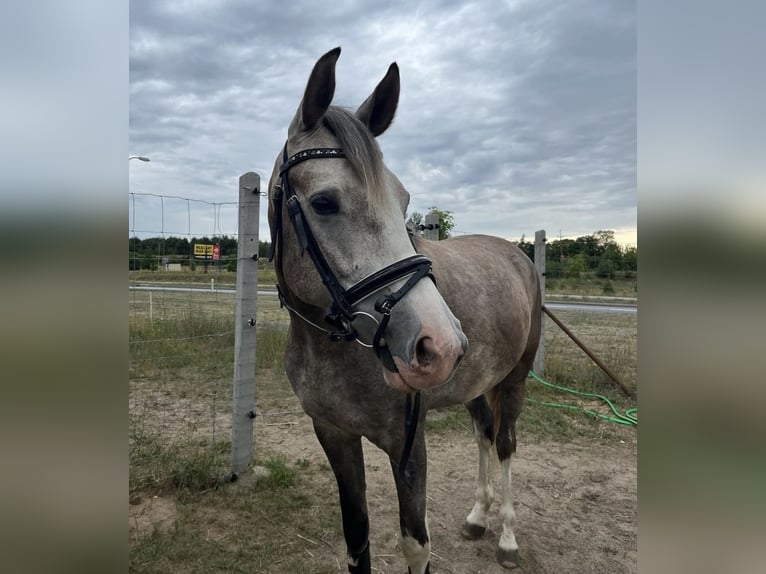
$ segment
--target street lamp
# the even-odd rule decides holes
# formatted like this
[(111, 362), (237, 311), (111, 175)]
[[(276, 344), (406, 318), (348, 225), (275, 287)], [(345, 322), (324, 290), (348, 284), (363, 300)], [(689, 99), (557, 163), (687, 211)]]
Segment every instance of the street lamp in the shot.
[(148, 157), (142, 156), (130, 156), (129, 159), (129, 161), (135, 159), (137, 159), (144, 162), (150, 162), (150, 160)]

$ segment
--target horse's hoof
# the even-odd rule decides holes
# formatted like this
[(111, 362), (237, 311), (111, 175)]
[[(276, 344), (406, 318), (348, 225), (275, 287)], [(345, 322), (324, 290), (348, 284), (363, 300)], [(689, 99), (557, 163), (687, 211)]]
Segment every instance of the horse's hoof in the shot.
[(519, 558), (519, 554), (518, 549), (512, 550), (505, 550), (498, 548), (496, 555), (497, 559), (501, 566), (511, 569), (518, 567), (520, 563)]
[(463, 526), (462, 533), (463, 537), (470, 540), (476, 540), (480, 538), (484, 535), (486, 531), (486, 527), (475, 524), (469, 522), (465, 522)]

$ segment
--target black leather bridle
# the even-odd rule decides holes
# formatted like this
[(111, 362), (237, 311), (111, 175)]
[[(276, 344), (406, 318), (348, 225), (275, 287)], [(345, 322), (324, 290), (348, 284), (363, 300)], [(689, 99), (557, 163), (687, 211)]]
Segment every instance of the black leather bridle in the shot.
[[(410, 256), (386, 266), (347, 288), (342, 286), (323, 254), (306, 219), (299, 199), (290, 182), (289, 170), (299, 163), (312, 159), (329, 158), (346, 158), (345, 152), (339, 148), (313, 148), (299, 151), (288, 158), (285, 144), (279, 169), (280, 183), (276, 185), (273, 194), (274, 221), (271, 230), (271, 246), (268, 260), (275, 262), (280, 303), (314, 326), (328, 332), (332, 341), (353, 341), (359, 337), (353, 323), (358, 313), (354, 307), (362, 300), (401, 279), (408, 278), (404, 285), (395, 292), (378, 297), (373, 308), (382, 316), (373, 338), (372, 349), (388, 370), (396, 371), (390, 352), (382, 353), (381, 349), (386, 348), (385, 333), (393, 307), (424, 277), (429, 277), (433, 280), (431, 259), (421, 254)], [(324, 329), (306, 319), (295, 307), (311, 307), (304, 303), (288, 300), (282, 265), (282, 224), (283, 200), (297, 237), (301, 255), (307, 251), (333, 303), (324, 312), (324, 321), (333, 329)], [(416, 392), (414, 400), (408, 393), (406, 402), (405, 431), (406, 438), (399, 469), (407, 482), (412, 481), (406, 469), (412, 446), (420, 409), (420, 393)]]
[[(431, 277), (431, 260), (423, 255), (417, 254), (395, 262), (375, 272), (347, 288), (342, 286), (323, 254), (306, 219), (299, 199), (290, 183), (289, 170), (297, 164), (310, 159), (325, 158), (342, 158), (346, 155), (340, 148), (314, 148), (301, 151), (288, 158), (286, 144), (283, 153), (283, 162), (279, 169), (280, 183), (274, 190), (274, 224), (271, 231), (272, 242), (269, 260), (276, 258), (277, 275), (280, 283), (284, 281), (282, 270), (282, 256), (276, 252), (282, 242), (282, 203), (283, 199), (297, 237), (301, 253), (308, 252), (321, 279), (332, 299), (332, 304), (324, 312), (324, 321), (335, 329), (328, 332), (333, 341), (354, 341), (358, 335), (353, 325), (356, 315), (355, 306), (361, 301), (396, 281), (408, 277), (403, 286), (393, 293), (383, 295), (376, 300), (374, 308), (382, 317), (373, 339), (372, 347), (377, 356), (381, 358), (381, 348), (385, 346), (385, 332), (393, 307), (424, 277)], [(279, 289), (283, 304), (288, 303), (281, 284)], [(394, 365), (388, 365), (393, 371)]]

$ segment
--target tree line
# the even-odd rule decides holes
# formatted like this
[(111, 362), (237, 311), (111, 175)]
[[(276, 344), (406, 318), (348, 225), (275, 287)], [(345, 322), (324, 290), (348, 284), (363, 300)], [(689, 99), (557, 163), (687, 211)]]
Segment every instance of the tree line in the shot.
[[(237, 239), (226, 235), (212, 237), (207, 236), (186, 238), (173, 236), (167, 237), (154, 237), (142, 239), (135, 237), (129, 237), (129, 270), (138, 270), (143, 269), (156, 270), (165, 263), (179, 263), (184, 267), (194, 269), (199, 265), (210, 265), (214, 263), (210, 258), (200, 258), (194, 256), (194, 244), (220, 245), (220, 260), (217, 264), (230, 271), (236, 271), (237, 249)], [(270, 246), (269, 242), (259, 241), (258, 257), (267, 257)]]
[[(621, 246), (614, 240), (614, 230), (599, 230), (592, 234), (579, 237), (575, 239), (564, 239), (548, 241), (546, 245), (546, 278), (578, 278), (584, 274), (591, 274), (597, 277), (609, 279), (618, 278), (635, 278), (637, 274), (637, 248), (633, 246)], [(534, 260), (534, 242), (527, 241), (523, 235), (519, 241), (515, 242), (530, 259)]]
[[(613, 230), (599, 230), (592, 234), (572, 239), (564, 239), (549, 241), (546, 248), (546, 276), (550, 278), (577, 278), (584, 274), (591, 274), (601, 278), (635, 278), (637, 271), (637, 247), (623, 247), (616, 243)], [(220, 266), (230, 271), (236, 271), (237, 241), (235, 237), (223, 236), (212, 237), (206, 236), (189, 238), (170, 236), (171, 237), (129, 238), (129, 270), (145, 269), (154, 270), (159, 268), (165, 263), (178, 263), (193, 270), (198, 266), (214, 264), (210, 259), (194, 258), (194, 244), (220, 245)], [(534, 244), (523, 236), (516, 243), (529, 258), (534, 260)], [(259, 241), (258, 255), (262, 258), (268, 256), (270, 242)], [(442, 229), (448, 234), (452, 227), (445, 225)], [(449, 218), (446, 223), (454, 225)]]

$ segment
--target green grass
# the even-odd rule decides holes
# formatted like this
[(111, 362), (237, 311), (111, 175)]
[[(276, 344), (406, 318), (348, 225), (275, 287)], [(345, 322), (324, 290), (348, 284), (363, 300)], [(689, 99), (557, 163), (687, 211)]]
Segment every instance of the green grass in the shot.
[(469, 414), (466, 408), (462, 405), (455, 405), (443, 409), (428, 411), (425, 422), (425, 428), (427, 432), (439, 433), (443, 432), (454, 431), (472, 434), (472, 422)]
[[(273, 455), (259, 463), (269, 471), (267, 475), (258, 478), (257, 483), (266, 487), (275, 489), (280, 488), (284, 489), (292, 487), (295, 483), (297, 470), (287, 465), (286, 458), (282, 455)], [(300, 465), (304, 468), (307, 467)]]
[(256, 356), (257, 366), (259, 369), (276, 368), (283, 366), (284, 349), (287, 338), (287, 329), (263, 328), (259, 328), (256, 337)]
[[(519, 424), (519, 431), (539, 438), (570, 439), (576, 436), (582, 436), (597, 440), (612, 438), (626, 430), (614, 423), (602, 421), (583, 411), (584, 407), (609, 416), (612, 412), (596, 400), (572, 395), (543, 385), (529, 377), (527, 381), (527, 399)], [(629, 389), (637, 393), (637, 315), (593, 313), (578, 311), (560, 311), (555, 314), (566, 325), (612, 370)], [(614, 382), (558, 327), (550, 319), (546, 319), (545, 340), (545, 380), (562, 387), (605, 396), (622, 412), (637, 405), (634, 401), (625, 397)], [(542, 402), (557, 403), (581, 407), (577, 409), (559, 408), (537, 404)]]
[(213, 442), (182, 438), (169, 441), (158, 432), (149, 430), (145, 425), (131, 417), (129, 428), (129, 489), (131, 493), (143, 490), (155, 493), (179, 493), (183, 491), (199, 492), (219, 486), (225, 477), (228, 466), (228, 459), (231, 448), (230, 442), (222, 440)]
[(256, 462), (270, 469), (271, 474), (252, 483), (234, 483), (223, 489), (198, 492), (177, 500), (175, 504), (176, 515), (170, 524), (138, 534), (131, 542), (129, 553), (129, 571), (139, 573), (196, 572), (247, 572), (272, 573), (293, 572), (301, 574), (338, 572), (334, 549), (330, 543), (342, 537), (340, 515), (335, 498), (328, 500), (326, 494), (334, 481), (331, 471), (301, 463), (291, 466), (280, 454), (271, 454)]
[[(144, 270), (128, 271), (129, 281), (134, 282), (146, 282), (196, 284), (209, 285), (211, 279), (215, 279), (217, 285), (230, 287), (236, 285), (236, 272), (228, 271), (224, 269), (219, 270), (210, 268), (206, 274), (200, 264), (194, 272), (186, 268), (179, 272), (170, 272), (162, 270)], [(276, 275), (272, 264), (259, 262), (258, 275), (258, 284), (265, 288), (273, 287), (276, 283)]]

